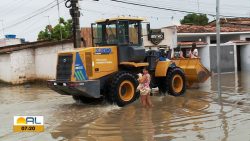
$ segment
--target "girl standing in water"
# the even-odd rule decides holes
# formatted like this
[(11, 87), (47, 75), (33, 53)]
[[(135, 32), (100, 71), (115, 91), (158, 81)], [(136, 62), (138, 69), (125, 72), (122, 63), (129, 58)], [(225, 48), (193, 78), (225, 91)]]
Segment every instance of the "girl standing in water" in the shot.
[(143, 70), (143, 74), (141, 78), (140, 79), (140, 76), (138, 80), (140, 84), (139, 85), (137, 89), (140, 91), (141, 102), (144, 107), (152, 107), (152, 103), (150, 97), (150, 91), (151, 93), (150, 84), (151, 78), (147, 68), (145, 67)]

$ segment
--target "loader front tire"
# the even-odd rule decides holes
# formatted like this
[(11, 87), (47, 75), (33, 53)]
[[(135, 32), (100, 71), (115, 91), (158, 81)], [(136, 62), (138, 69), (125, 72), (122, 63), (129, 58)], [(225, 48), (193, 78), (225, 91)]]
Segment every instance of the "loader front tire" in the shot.
[(135, 101), (139, 96), (139, 92), (136, 92), (136, 89), (138, 85), (138, 83), (135, 77), (136, 76), (131, 73), (127, 72), (119, 72), (113, 76), (110, 84), (108, 96), (108, 101), (112, 102), (110, 103), (115, 103), (119, 106), (122, 107)]
[(174, 96), (180, 96), (184, 94), (186, 90), (186, 81), (184, 73), (182, 69), (178, 67), (174, 67), (169, 69), (168, 72), (165, 77), (158, 78), (158, 87), (160, 92), (164, 93), (168, 92), (167, 93)]

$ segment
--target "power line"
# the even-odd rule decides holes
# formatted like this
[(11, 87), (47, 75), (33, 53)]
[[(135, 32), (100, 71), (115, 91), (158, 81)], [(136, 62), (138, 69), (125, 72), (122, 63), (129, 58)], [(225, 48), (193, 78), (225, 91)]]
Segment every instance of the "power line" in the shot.
[[(199, 14), (203, 14), (215, 17), (216, 15), (217, 14), (206, 13), (198, 12), (183, 10), (168, 8), (161, 7), (150, 5), (148, 5), (140, 3), (130, 2), (126, 1), (125, 3), (125, 1), (117, 0), (112, 0), (110, 1), (121, 3), (132, 5), (144, 7), (156, 9), (163, 10), (171, 11), (175, 12), (186, 13), (190, 14), (194, 13)], [(236, 16), (224, 15), (220, 15), (223, 17), (234, 18), (239, 18)]]
[(16, 3), (17, 1), (21, 1), (22, 0), (17, 0), (15, 1), (10, 1), (5, 5), (8, 5), (3, 7), (5, 8), (1, 8), (1, 9), (0, 13), (4, 13), (1, 11), (6, 11), (7, 10), (14, 5), (13, 2)]
[[(184, 5), (186, 9), (187, 8), (193, 10), (195, 10), (194, 7), (197, 7), (197, 0), (182, 0), (181, 2), (179, 1), (174, 1), (168, 2), (168, 0), (161, 1), (159, 0), (144, 0), (144, 2), (142, 3), (146, 4), (145, 1), (149, 1), (150, 2), (149, 5), (153, 3), (153, 4), (160, 3), (160, 6), (163, 7), (170, 7), (172, 9), (178, 9), (180, 8), (175, 6)], [(248, 16), (245, 11), (247, 11), (243, 9), (245, 8), (246, 9), (250, 9), (250, 7), (244, 7), (244, 5), (240, 5), (232, 7), (232, 4), (231, 7), (225, 6), (225, 4), (223, 4), (221, 8), (224, 12), (221, 13), (221, 15), (231, 15), (238, 16), (236, 15), (243, 16)], [(202, 2), (199, 1), (200, 5), (199, 3), (200, 11), (202, 11), (204, 13), (214, 13), (215, 5), (216, 4), (212, 2), (214, 1), (206, 2), (202, 1)], [(226, 12), (224, 11), (233, 11), (231, 12)], [(237, 11), (234, 10), (237, 9)], [(189, 11), (191, 10), (186, 10)], [(247, 5), (246, 3), (245, 5)], [(212, 12), (211, 10), (212, 8)], [(201, 10), (202, 9), (204, 10)]]
[[(46, 12), (51, 9), (57, 6), (57, 4), (54, 5), (40, 12), (33, 15), (18, 22), (14, 24), (10, 25), (6, 27), (5, 28), (5, 29), (9, 29), (10, 28), (15, 27), (15, 26), (25, 22), (41, 14)], [(64, 3), (64, 0), (59, 3), (60, 5), (63, 1)]]
[(11, 4), (11, 8), (7, 10), (4, 11), (6, 12), (1, 12), (1, 15), (7, 16), (11, 14), (16, 12), (19, 8), (23, 7), (23, 5), (28, 6), (28, 4), (30, 4), (32, 0), (26, 0), (27, 1), (29, 1), (27, 5), (27, 2), (25, 2), (25, 0), (22, 0), (21, 3), (17, 4), (16, 6), (12, 5)]
[[(250, 6), (244, 5), (230, 5), (227, 3), (223, 3), (223, 9), (226, 8), (231, 8), (229, 9), (235, 8), (233, 9), (238, 8), (249, 9), (250, 7)], [(211, 3), (211, 0), (210, 2), (206, 1), (201, 1), (203, 2), (198, 2), (201, 4), (207, 6), (212, 6), (214, 8), (216, 7), (215, 3)], [(146, 1), (150, 1), (150, 2), (154, 1), (154, 3), (159, 2), (157, 3), (161, 3), (161, 5), (164, 4), (168, 4), (170, 3), (165, 0), (159, 1), (161, 0), (143, 0)], [(193, 6), (197, 6), (197, 0), (196, 1), (194, 0), (182, 0), (181, 2), (182, 3), (186, 1), (187, 2), (190, 4), (193, 4)], [(179, 2), (177, 1), (170, 1), (173, 2), (177, 5), (181, 3)]]
[(38, 12), (46, 8), (56, 2), (56, 0), (53, 0), (53, 1), (38, 9), (28, 14), (23, 16), (24, 17), (19, 18), (18, 21), (20, 19), (21, 20), (25, 18), (25, 17), (29, 17), (30, 15)]

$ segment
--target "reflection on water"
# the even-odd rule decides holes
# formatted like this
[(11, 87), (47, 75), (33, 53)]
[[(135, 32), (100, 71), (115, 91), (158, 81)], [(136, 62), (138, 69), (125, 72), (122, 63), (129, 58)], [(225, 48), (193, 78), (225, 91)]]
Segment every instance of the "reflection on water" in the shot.
[[(12, 134), (9, 127), (7, 131), (0, 129), (0, 140), (16, 139), (25, 140), (66, 140), (111, 141), (146, 141), (191, 140), (219, 140), (223, 141), (232, 140), (237, 140), (248, 141), (250, 138), (249, 126), (250, 128), (250, 103), (249, 92), (250, 94), (249, 76), (245, 73), (239, 74), (228, 74), (222, 75), (222, 96), (219, 100), (216, 94), (217, 85), (216, 75), (204, 84), (201, 85), (199, 89), (189, 89), (185, 96), (180, 97), (166, 96), (155, 96), (151, 97), (154, 105), (151, 109), (142, 108), (138, 101), (123, 108), (103, 103), (96, 105), (92, 105), (76, 104), (70, 97), (58, 95), (44, 87), (20, 88), (13, 87), (9, 88), (4, 87), (0, 88), (0, 114), (4, 116), (3, 121), (8, 121), (8, 117), (20, 113), (35, 114), (39, 113), (45, 116), (46, 128), (46, 132), (39, 134), (34, 134), (27, 136), (20, 134)], [(10, 111), (6, 112), (3, 107), (8, 107), (12, 107)], [(7, 127), (12, 124), (6, 122), (3, 126)], [(33, 105), (27, 110), (24, 108)], [(11, 99), (9, 95), (12, 95)]]

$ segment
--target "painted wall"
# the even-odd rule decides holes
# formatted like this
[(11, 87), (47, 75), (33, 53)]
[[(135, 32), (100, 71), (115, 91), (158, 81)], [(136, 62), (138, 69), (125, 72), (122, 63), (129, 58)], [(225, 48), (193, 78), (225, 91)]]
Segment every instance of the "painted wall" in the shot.
[(240, 40), (245, 40), (247, 39), (245, 38), (250, 39), (250, 34), (245, 34), (240, 36)]
[[(175, 26), (171, 27), (166, 27), (161, 29), (161, 32), (165, 33), (164, 34), (164, 38), (158, 45), (154, 45), (149, 39), (148, 41), (148, 36), (143, 36), (143, 46), (147, 48), (156, 49), (160, 46), (163, 47), (167, 47), (167, 46), (171, 48), (171, 49), (176, 47), (177, 45), (177, 31)], [(145, 33), (142, 34), (145, 35)], [(143, 32), (145, 32), (144, 30)]]
[(0, 47), (6, 46), (10, 45), (21, 44), (21, 39), (15, 38), (16, 39), (11, 39), (3, 38), (5, 39), (0, 39)]
[(10, 55), (10, 64), (11, 82), (14, 84), (18, 84), (23, 83), (27, 81), (34, 80), (35, 78), (35, 72), (34, 50), (32, 49), (23, 49), (25, 50), (21, 50), (13, 52)]
[(243, 45), (245, 46), (241, 46), (240, 48), (241, 54), (240, 52), (241, 56), (241, 71), (245, 71), (249, 72), (250, 70), (250, 45)]
[(63, 51), (72, 50), (73, 48), (73, 44), (71, 43), (66, 43), (68, 44), (64, 44), (63, 47), (60, 45), (56, 45), (52, 47), (43, 47), (35, 49), (35, 68), (36, 78), (39, 79), (46, 80), (51, 79), (55, 79), (56, 75), (57, 54), (59, 52), (63, 50)]
[(210, 58), (209, 49), (209, 45), (205, 46), (207, 47), (199, 48), (198, 50), (201, 61), (204, 66), (209, 70), (210, 70)]
[(37, 80), (37, 79), (42, 80), (55, 79), (56, 75), (57, 54), (61, 51), (65, 51), (72, 50), (73, 48), (73, 43), (65, 43), (62, 48), (62, 44), (50, 46), (35, 47), (16, 51), (12, 52), (9, 54), (0, 54), (0, 80), (10, 83), (15, 84), (20, 84), (24, 83), (28, 81)]
[(10, 64), (10, 55), (8, 54), (2, 54), (4, 55), (0, 55), (0, 80), (3, 81), (10, 82), (11, 80), (11, 71), (10, 67), (11, 69)]

